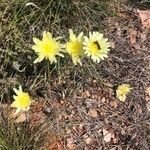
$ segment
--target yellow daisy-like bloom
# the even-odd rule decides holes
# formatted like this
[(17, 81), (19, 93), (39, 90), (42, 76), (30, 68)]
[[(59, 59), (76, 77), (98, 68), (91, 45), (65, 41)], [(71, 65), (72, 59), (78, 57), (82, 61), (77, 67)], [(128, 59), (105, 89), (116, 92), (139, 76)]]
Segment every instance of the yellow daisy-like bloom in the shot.
[(118, 87), (116, 91), (116, 95), (119, 100), (123, 102), (126, 100), (126, 95), (133, 89), (129, 86), (131, 85), (125, 84), (123, 84), (119, 86)]
[(80, 65), (82, 65), (81, 60), (81, 56), (82, 58), (84, 54), (83, 45), (83, 32), (82, 32), (77, 36), (74, 34), (72, 29), (69, 29), (69, 36), (70, 34), (69, 40), (66, 44), (66, 50), (72, 58), (73, 63), (74, 63), (76, 66), (78, 62)]
[(17, 114), (22, 111), (26, 111), (29, 110), (31, 104), (31, 100), (29, 94), (22, 91), (22, 87), (20, 86), (19, 85), (19, 90), (15, 89), (16, 88), (13, 89), (16, 94), (17, 95), (13, 95), (13, 97), (15, 101), (11, 104), (11, 107), (17, 108), (16, 113)]
[(36, 45), (32, 46), (32, 49), (37, 53), (39, 57), (34, 61), (34, 63), (41, 62), (44, 58), (49, 59), (49, 60), (52, 64), (54, 62), (56, 63), (57, 61), (56, 56), (60, 56), (63, 57), (63, 56), (60, 52), (64, 50), (62, 50), (63, 48), (63, 44), (62, 44), (57, 40), (60, 38), (53, 38), (51, 33), (49, 32), (44, 31), (43, 34), (43, 38), (42, 40), (36, 39), (38, 38), (33, 37), (33, 40), (35, 44)]
[(111, 50), (109, 49), (110, 45), (108, 41), (107, 43), (108, 39), (107, 38), (103, 38), (103, 34), (102, 34), (98, 32), (95, 32), (91, 33), (90, 31), (89, 35), (89, 39), (86, 35), (84, 38), (84, 44), (83, 42), (84, 46), (85, 53), (88, 57), (92, 57), (91, 58), (94, 62), (98, 62), (99, 64), (100, 60), (104, 60), (103, 59), (108, 57), (108, 52)]

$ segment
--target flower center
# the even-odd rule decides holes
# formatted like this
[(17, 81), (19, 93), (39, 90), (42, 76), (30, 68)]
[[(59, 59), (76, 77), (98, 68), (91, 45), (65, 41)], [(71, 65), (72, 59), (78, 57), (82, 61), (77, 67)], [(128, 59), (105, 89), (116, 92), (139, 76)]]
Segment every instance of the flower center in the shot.
[(76, 40), (77, 41), (70, 42), (68, 45), (68, 49), (70, 49), (72, 54), (79, 55), (81, 55), (82, 43)]
[(97, 55), (98, 51), (101, 49), (99, 44), (98, 41), (95, 41), (91, 43), (90, 44), (89, 46), (91, 50), (94, 55)]
[(20, 93), (22, 94), (18, 95), (18, 106), (25, 108), (29, 106), (30, 104), (30, 98), (28, 94), (29, 93)]
[(52, 41), (46, 41), (48, 42), (43, 42), (41, 46), (42, 53), (44, 56), (48, 56), (52, 54), (56, 55), (55, 54), (56, 46), (54, 42)]
[(126, 95), (129, 91), (129, 89), (127, 88), (123, 88), (120, 92), (121, 95)]

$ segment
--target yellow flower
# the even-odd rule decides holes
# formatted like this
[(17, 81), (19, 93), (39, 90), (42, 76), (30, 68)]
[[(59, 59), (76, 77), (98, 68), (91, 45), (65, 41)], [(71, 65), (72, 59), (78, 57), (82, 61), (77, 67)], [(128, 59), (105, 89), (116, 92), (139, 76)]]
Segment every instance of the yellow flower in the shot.
[(22, 87), (20, 86), (19, 85), (19, 90), (18, 90), (14, 88), (14, 93), (15, 91), (16, 95), (13, 95), (13, 97), (15, 101), (11, 104), (11, 107), (17, 108), (16, 113), (16, 114), (22, 111), (26, 111), (29, 110), (31, 104), (31, 100), (29, 94), (22, 91)]
[(39, 57), (34, 61), (34, 63), (41, 62), (44, 58), (49, 59), (49, 60), (51, 63), (55, 62), (55, 63), (57, 62), (56, 57), (56, 56), (60, 56), (63, 57), (63, 55), (59, 52), (63, 51), (62, 48), (63, 48), (63, 44), (61, 44), (58, 40), (58, 38), (53, 38), (51, 33), (49, 32), (44, 31), (43, 34), (43, 38), (44, 39), (40, 40), (34, 37), (33, 40), (35, 44), (36, 45), (32, 46), (32, 49), (37, 53)]
[(86, 35), (84, 38), (84, 44), (83, 42), (84, 46), (85, 53), (88, 57), (92, 57), (91, 58), (94, 62), (98, 62), (99, 64), (100, 60), (104, 60), (103, 59), (108, 57), (108, 52), (111, 50), (109, 49), (110, 45), (108, 41), (107, 43), (108, 39), (107, 38), (103, 38), (103, 34), (98, 33), (100, 32), (95, 32), (91, 33), (90, 31), (89, 35), (89, 39)]
[(119, 86), (118, 87), (116, 91), (116, 95), (119, 100), (124, 102), (126, 99), (126, 95), (133, 89), (129, 86), (131, 85), (125, 84), (123, 84)]
[(76, 66), (78, 62), (81, 66), (82, 65), (81, 61), (81, 57), (84, 55), (83, 44), (83, 32), (82, 32), (77, 36), (74, 34), (72, 29), (69, 29), (69, 33), (70, 37), (68, 38), (70, 38), (68, 42), (66, 44), (66, 50), (72, 58), (73, 63), (74, 63)]

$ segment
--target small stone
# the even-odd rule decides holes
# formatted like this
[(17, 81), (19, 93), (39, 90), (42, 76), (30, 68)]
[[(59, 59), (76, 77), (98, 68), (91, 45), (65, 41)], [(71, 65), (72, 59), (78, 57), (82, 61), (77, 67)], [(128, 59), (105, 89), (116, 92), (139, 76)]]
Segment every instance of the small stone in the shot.
[(88, 113), (88, 115), (94, 118), (96, 118), (98, 115), (96, 110), (94, 109), (90, 109)]
[(107, 143), (111, 141), (112, 136), (111, 132), (109, 132), (105, 129), (103, 129), (104, 142), (105, 141)]
[(112, 107), (116, 109), (118, 105), (116, 101), (111, 101), (110, 104)]
[(66, 134), (71, 134), (71, 130), (69, 129), (67, 129)]
[(85, 142), (87, 145), (91, 143), (92, 139), (89, 137), (85, 139)]
[(90, 97), (91, 96), (89, 92), (89, 91), (86, 90), (85, 93), (86, 97)]
[(103, 104), (104, 103), (105, 103), (106, 100), (104, 96), (101, 100)]

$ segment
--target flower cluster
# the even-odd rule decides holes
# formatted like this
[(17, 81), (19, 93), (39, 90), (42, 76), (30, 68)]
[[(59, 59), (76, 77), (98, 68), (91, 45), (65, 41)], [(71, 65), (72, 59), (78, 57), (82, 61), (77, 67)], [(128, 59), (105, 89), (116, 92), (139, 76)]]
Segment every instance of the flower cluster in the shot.
[(50, 60), (48, 61), (52, 62), (50, 63), (57, 62), (56, 57), (57, 55), (63, 57), (63, 56), (60, 52), (62, 51), (63, 45), (64, 44), (61, 44), (58, 40), (58, 38), (53, 38), (51, 33), (49, 32), (44, 31), (43, 34), (43, 38), (44, 39), (40, 40), (34, 37), (33, 40), (33, 41), (35, 44), (36, 45), (32, 46), (32, 49), (37, 53), (39, 57), (33, 62), (35, 63), (40, 62), (45, 58)]
[(14, 88), (14, 92), (17, 94), (13, 96), (15, 101), (11, 104), (11, 108), (12, 107), (16, 108), (16, 114), (17, 114), (22, 111), (26, 111), (30, 109), (31, 102), (32, 102), (30, 97), (28, 93), (24, 92), (23, 91), (21, 86), (19, 86), (19, 90), (18, 90)]
[[(14, 92), (17, 94), (13, 96), (15, 101), (11, 104), (11, 108), (12, 107), (16, 108), (16, 112), (14, 113), (18, 114), (20, 112), (29, 110), (31, 103), (33, 102), (30, 97), (28, 93), (24, 92), (23, 91), (21, 86), (19, 86), (19, 90), (18, 90), (14, 88)], [(127, 94), (133, 89), (130, 87), (131, 86), (127, 84), (123, 84), (119, 86), (118, 87), (116, 91), (116, 96), (120, 101), (124, 102), (126, 99)]]
[(98, 62), (98, 63), (105, 58), (109, 57), (108, 56), (109, 49), (110, 45), (107, 38), (104, 38), (102, 33), (97, 32), (89, 33), (89, 37), (85, 36), (83, 36), (83, 32), (81, 32), (78, 36), (74, 34), (73, 30), (71, 29), (69, 29), (69, 39), (65, 44), (60, 42), (61, 37), (55, 38), (54, 38), (50, 32), (48, 32), (44, 31), (42, 40), (40, 40), (34, 37), (32, 41), (36, 44), (32, 46), (32, 49), (37, 53), (38, 57), (34, 62), (34, 63), (41, 62), (45, 57), (45, 59), (49, 59), (50, 63), (56, 63), (57, 61), (56, 55), (57, 56), (65, 57), (64, 56), (62, 53), (62, 52), (67, 53), (71, 56), (72, 60), (72, 61), (75, 65), (79, 64), (82, 65), (82, 63), (81, 59), (86, 56), (91, 58), (94, 62)]
[(125, 84), (123, 84), (119, 86), (118, 87), (116, 91), (116, 95), (119, 100), (123, 102), (127, 99), (126, 98), (127, 94), (133, 89), (129, 86), (131, 85)]
[[(49, 60), (51, 64), (57, 62), (57, 56), (64, 57), (64, 53), (68, 53), (72, 59), (72, 61), (75, 65), (79, 64), (82, 65), (82, 58), (86, 57), (91, 57), (92, 60), (99, 63), (103, 59), (108, 57), (109, 48), (110, 44), (109, 45), (108, 39), (104, 38), (103, 35), (98, 32), (89, 33), (89, 37), (83, 35), (82, 31), (79, 35), (75, 35), (72, 29), (69, 29), (69, 40), (65, 43), (61, 43), (61, 41), (62, 37), (56, 37), (58, 38), (53, 37), (51, 33), (45, 31), (43, 32), (43, 36), (41, 40), (35, 37), (33, 37), (33, 42), (36, 44), (32, 46), (32, 48), (38, 56), (34, 61), (34, 63), (36, 63), (40, 62), (44, 59), (48, 59)], [(10, 106), (16, 108), (16, 114), (20, 112), (29, 110), (32, 101), (28, 93), (24, 92), (23, 91), (21, 86), (19, 86), (19, 90), (15, 89), (14, 90), (16, 94), (16, 95), (13, 96), (15, 101)]]
[[(98, 63), (108, 57), (108, 54), (110, 45), (107, 38), (104, 38), (102, 33), (97, 32), (89, 33), (89, 36), (84, 36), (82, 31), (79, 35), (75, 35), (72, 29), (69, 29), (69, 38), (67, 42), (65, 43), (61, 43), (61, 37), (55, 38), (54, 38), (50, 32), (48, 32), (44, 31), (42, 40), (39, 39), (35, 37), (33, 38), (33, 42), (36, 44), (32, 46), (32, 48), (38, 56), (37, 59), (35, 59), (34, 63), (40, 62), (44, 59), (48, 59), (51, 63), (56, 63), (57, 61), (57, 56), (64, 57), (64, 53), (68, 53), (72, 59), (72, 61), (75, 65), (79, 64), (82, 65), (82, 58), (86, 57), (90, 57), (93, 61)], [(24, 92), (23, 91), (21, 86), (19, 86), (19, 90), (18, 90), (14, 88), (14, 92), (17, 94), (13, 96), (15, 101), (10, 106), (16, 108), (16, 114), (20, 112), (29, 110), (31, 103), (33, 102), (30, 97), (28, 93)], [(121, 84), (116, 91), (117, 98), (121, 101), (125, 102), (126, 96), (132, 89), (129, 85), (125, 84)]]

